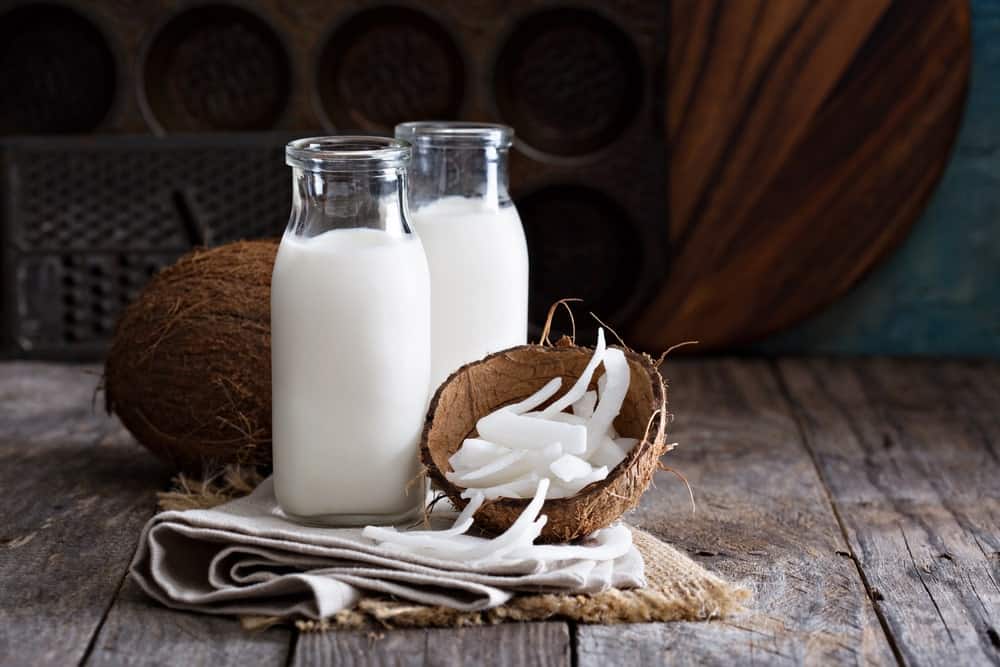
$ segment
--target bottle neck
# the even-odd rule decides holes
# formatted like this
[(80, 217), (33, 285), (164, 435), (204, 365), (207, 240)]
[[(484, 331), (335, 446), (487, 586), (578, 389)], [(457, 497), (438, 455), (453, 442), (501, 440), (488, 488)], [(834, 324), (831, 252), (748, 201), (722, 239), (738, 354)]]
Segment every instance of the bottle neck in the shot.
[(398, 236), (411, 235), (407, 212), (407, 178), (405, 168), (394, 168), (372, 171), (324, 172), (293, 168), (293, 186), (292, 209), (286, 233), (309, 238), (331, 230), (360, 228), (379, 229)]
[(511, 204), (508, 188), (508, 149), (499, 147), (437, 144), (431, 142), (419, 142), (414, 145), (409, 174), (409, 208), (415, 209), (445, 197), (460, 197), (480, 200), (485, 208), (498, 209)]

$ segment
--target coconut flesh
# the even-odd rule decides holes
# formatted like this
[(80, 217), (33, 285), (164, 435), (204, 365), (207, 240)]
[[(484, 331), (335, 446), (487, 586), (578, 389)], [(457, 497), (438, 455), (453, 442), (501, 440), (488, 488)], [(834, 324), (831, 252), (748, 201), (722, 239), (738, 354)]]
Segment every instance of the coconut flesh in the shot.
[(474, 524), (488, 532), (501, 535), (518, 521), (545, 482), (544, 515), (548, 517), (538, 536), (542, 542), (564, 542), (584, 537), (608, 526), (639, 501), (659, 463), (659, 457), (671, 447), (665, 443), (666, 407), (665, 385), (652, 359), (627, 349), (607, 346), (601, 335), (594, 349), (579, 347), (565, 338), (557, 346), (527, 345), (506, 350), (459, 369), (438, 390), (431, 404), (420, 452), (431, 481), (459, 508), (481, 496), (482, 504), (474, 514)]
[(508, 529), (492, 539), (466, 534), (473, 527), (473, 517), (485, 500), (483, 493), (478, 491), (472, 492), (469, 502), (456, 519), (451, 528), (440, 530), (399, 531), (390, 527), (368, 526), (362, 531), (362, 535), (393, 551), (441, 560), (475, 564), (525, 560), (544, 560), (557, 561), (575, 559), (599, 561), (611, 561), (626, 555), (632, 545), (630, 530), (621, 524), (595, 531), (584, 544), (570, 545), (535, 545), (547, 522), (547, 516), (541, 514), (549, 487), (549, 478), (541, 478), (538, 483), (534, 496)]
[[(548, 480), (547, 498), (564, 498), (573, 496), (589, 484), (605, 479), (611, 469), (618, 465), (638, 442), (637, 438), (622, 438), (614, 431), (613, 421), (619, 414), (630, 383), (628, 363), (622, 350), (607, 348), (603, 329), (598, 329), (597, 346), (582, 373), (570, 389), (543, 409), (536, 409), (554, 396), (562, 385), (562, 378), (554, 378), (529, 397), (517, 403), (502, 407), (479, 419), (476, 426), (479, 437), (465, 439), (461, 447), (448, 460), (453, 471), (444, 473), (449, 481), (464, 488), (462, 496), (468, 500), (478, 491), (487, 499), (532, 497), (541, 479)], [(604, 381), (597, 390), (587, 390), (600, 365), (604, 367)]]

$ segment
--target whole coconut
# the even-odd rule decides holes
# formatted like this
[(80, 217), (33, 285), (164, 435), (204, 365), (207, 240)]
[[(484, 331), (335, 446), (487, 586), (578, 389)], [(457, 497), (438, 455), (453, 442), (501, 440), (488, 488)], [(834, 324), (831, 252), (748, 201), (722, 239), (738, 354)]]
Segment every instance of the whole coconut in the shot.
[(270, 282), (278, 243), (270, 241), (237, 242), (212, 249), (192, 251), (154, 277), (119, 319), (105, 366), (104, 383), (107, 410), (116, 414), (137, 440), (160, 458), (182, 470), (201, 473), (232, 463), (267, 466), (271, 460)]

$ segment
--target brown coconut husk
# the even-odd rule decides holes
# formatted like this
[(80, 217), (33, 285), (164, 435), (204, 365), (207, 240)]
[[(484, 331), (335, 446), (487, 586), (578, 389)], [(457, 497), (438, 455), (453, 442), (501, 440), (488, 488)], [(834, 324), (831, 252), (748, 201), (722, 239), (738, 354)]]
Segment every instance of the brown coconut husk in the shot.
[(212, 249), (197, 249), (155, 276), (119, 319), (105, 365), (104, 384), (107, 411), (115, 413), (139, 442), (174, 467), (201, 475), (208, 474), (227, 464), (270, 466), (271, 456), (270, 291), (271, 275), (278, 244), (274, 240), (232, 243)]
[[(505, 405), (515, 403), (534, 393), (555, 376), (563, 377), (563, 387), (570, 387), (581, 374), (594, 349), (575, 345), (570, 338), (564, 337), (555, 345), (526, 345), (505, 350), (464, 366), (450, 376), (433, 397), (421, 441), (421, 459), (432, 482), (459, 508), (468, 502), (461, 498), (463, 488), (451, 483), (444, 475), (451, 470), (448, 459), (459, 449), (464, 439), (475, 436), (478, 419)], [(541, 512), (549, 517), (541, 536), (542, 541), (572, 541), (609, 525), (638, 504), (642, 494), (648, 487), (663, 455), (667, 451), (666, 426), (668, 421), (666, 385), (653, 360), (647, 355), (623, 348), (631, 370), (630, 387), (614, 427), (624, 437), (639, 438), (638, 442), (622, 462), (611, 471), (606, 479), (589, 485), (573, 497), (547, 500)], [(489, 532), (498, 533), (508, 528), (524, 509), (529, 500), (501, 498), (485, 502), (475, 515), (476, 525)], [(596, 387), (596, 377), (589, 388)]]

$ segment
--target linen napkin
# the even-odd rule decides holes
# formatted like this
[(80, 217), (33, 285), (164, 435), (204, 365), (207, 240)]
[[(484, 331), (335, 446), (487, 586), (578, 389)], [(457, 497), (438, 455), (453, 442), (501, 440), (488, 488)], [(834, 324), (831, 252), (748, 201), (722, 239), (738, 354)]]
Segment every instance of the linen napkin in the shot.
[(288, 617), (297, 616), (320, 620), (352, 607), (367, 594), (388, 594), (402, 600), (464, 611), (478, 611), (503, 605), (519, 592), (595, 593), (613, 588), (636, 588), (645, 585), (642, 556), (633, 544), (625, 555), (612, 561), (538, 558), (478, 563), (448, 561), (400, 552), (361, 536), (361, 528), (327, 528), (304, 526), (286, 519), (274, 499), (272, 479), (267, 479), (251, 494), (211, 509), (162, 512), (151, 519), (145, 527), (129, 572), (146, 593), (166, 606), (209, 613)]

